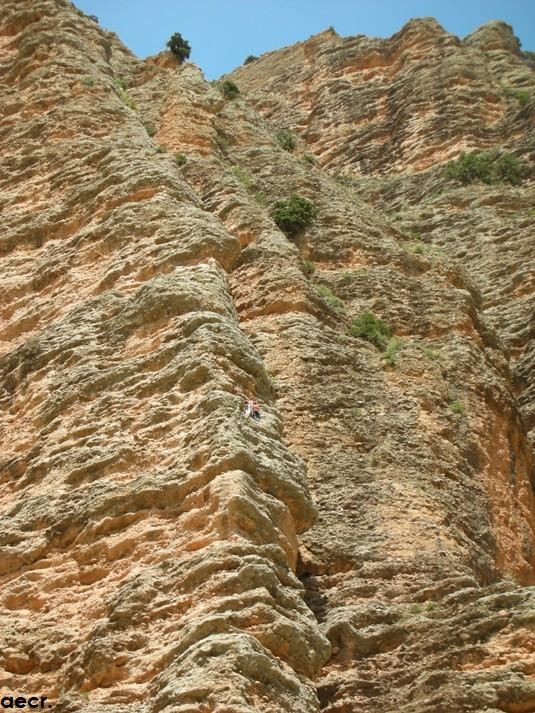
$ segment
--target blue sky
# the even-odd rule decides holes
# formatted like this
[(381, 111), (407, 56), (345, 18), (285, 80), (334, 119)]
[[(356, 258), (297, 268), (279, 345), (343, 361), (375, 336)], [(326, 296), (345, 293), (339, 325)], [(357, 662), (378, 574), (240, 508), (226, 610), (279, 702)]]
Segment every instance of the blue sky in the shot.
[(117, 33), (123, 42), (141, 58), (160, 51), (172, 33), (178, 30), (192, 45), (191, 60), (200, 65), (208, 79), (213, 79), (241, 64), (247, 55), (257, 55), (304, 39), (330, 26), (342, 35), (364, 34), (381, 37), (390, 36), (412, 17), (434, 16), (448, 31), (463, 37), (488, 20), (501, 19), (512, 25), (525, 50), (535, 50), (535, 0), (150, 0), (75, 0), (75, 4), (85, 12), (97, 16), (102, 26)]

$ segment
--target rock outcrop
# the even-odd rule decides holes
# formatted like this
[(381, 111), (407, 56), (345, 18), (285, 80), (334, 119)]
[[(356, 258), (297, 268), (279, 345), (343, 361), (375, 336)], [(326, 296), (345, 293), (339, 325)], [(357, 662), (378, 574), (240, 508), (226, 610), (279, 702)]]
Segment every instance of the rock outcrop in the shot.
[[(191, 63), (176, 67), (167, 53), (141, 61), (66, 0), (8, 1), (1, 10), (0, 53), (2, 232), (0, 239), (0, 432), (1, 436), (0, 609), (2, 693), (47, 695), (57, 711), (118, 713), (133, 705), (146, 713), (369, 711), (527, 713), (535, 707), (535, 515), (533, 321), (533, 126), (535, 73), (508, 25), (492, 22), (460, 41), (431, 19), (413, 20), (389, 40), (338, 37), (332, 30), (249, 63), (231, 74), (242, 94), (230, 100)], [(524, 165), (521, 185), (455, 184), (445, 178), (441, 165), (470, 148), (514, 151)], [(289, 241), (269, 216), (273, 202), (296, 192), (315, 202), (313, 226)], [(396, 335), (385, 353), (347, 328), (366, 310), (380, 316)], [(256, 396), (264, 409), (258, 424), (242, 415), (243, 398)], [(295, 132), (297, 148), (286, 152), (276, 139), (280, 130)]]
[(447, 32), (432, 18), (422, 20), (412, 20), (388, 40), (360, 36), (344, 38), (329, 30), (296, 45), (268, 54), (234, 71), (232, 77), (247, 93), (247, 97), (274, 126), (296, 130), (324, 168), (344, 174), (390, 174), (430, 168), (458, 155), (462, 149), (482, 148), (518, 139), (518, 104), (507, 92), (508, 88), (535, 88), (533, 70), (518, 50), (518, 42), (506, 23), (490, 23), (461, 41)]

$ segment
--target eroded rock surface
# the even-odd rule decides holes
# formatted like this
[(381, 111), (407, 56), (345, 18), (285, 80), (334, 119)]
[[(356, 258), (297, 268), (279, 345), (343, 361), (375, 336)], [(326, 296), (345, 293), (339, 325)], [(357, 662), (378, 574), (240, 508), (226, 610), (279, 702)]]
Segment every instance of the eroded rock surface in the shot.
[[(167, 52), (140, 62), (93, 20), (61, 0), (4, 3), (0, 30), (2, 202), (0, 336), (0, 499), (1, 690), (49, 695), (58, 711), (124, 712), (126, 706), (152, 713), (423, 711), (529, 712), (535, 705), (535, 556), (533, 328), (533, 96), (521, 104), (503, 85), (534, 89), (535, 74), (508, 25), (493, 22), (460, 41), (430, 19), (412, 21), (390, 40), (339, 37), (330, 31), (250, 63), (233, 73), (242, 95), (230, 101), (191, 63), (177, 67)], [(521, 186), (461, 186), (445, 179), (440, 165), (463, 149), (493, 147), (516, 150), (525, 167)], [(317, 213), (313, 226), (290, 242), (270, 219), (270, 205), (295, 191), (314, 201)], [(347, 332), (350, 320), (367, 309), (384, 318), (399, 340), (388, 354)], [(264, 416), (257, 424), (240, 413), (244, 396), (260, 398)], [(297, 133), (294, 152), (282, 150), (275, 135), (283, 128)]]

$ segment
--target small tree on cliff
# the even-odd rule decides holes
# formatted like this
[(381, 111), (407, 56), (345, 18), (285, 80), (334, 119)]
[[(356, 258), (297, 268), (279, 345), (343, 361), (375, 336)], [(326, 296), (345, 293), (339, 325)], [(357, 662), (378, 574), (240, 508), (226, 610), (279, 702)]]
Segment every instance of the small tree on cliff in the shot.
[(189, 42), (183, 38), (180, 33), (176, 32), (169, 39), (167, 43), (168, 49), (176, 56), (180, 63), (182, 63), (190, 57), (191, 49)]
[[(391, 329), (387, 324), (370, 312), (363, 312), (353, 319), (348, 329), (348, 335), (355, 337), (359, 337), (370, 342), (381, 350), (385, 350), (387, 346), (388, 341), (392, 335)], [(390, 356), (389, 360), (393, 360), (395, 354), (395, 350)], [(391, 348), (394, 349), (394, 344)], [(398, 350), (400, 345), (397, 345)]]
[(314, 205), (305, 198), (293, 193), (289, 200), (280, 200), (275, 203), (271, 215), (272, 218), (279, 228), (289, 237), (293, 237), (310, 224), (314, 218), (316, 213)]

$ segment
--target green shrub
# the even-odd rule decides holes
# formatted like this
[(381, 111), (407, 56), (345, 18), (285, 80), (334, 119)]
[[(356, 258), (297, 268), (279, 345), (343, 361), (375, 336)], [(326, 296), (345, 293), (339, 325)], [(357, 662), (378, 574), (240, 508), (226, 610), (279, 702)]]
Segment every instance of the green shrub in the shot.
[(280, 130), (276, 135), (277, 141), (281, 148), (289, 152), (293, 151), (296, 145), (297, 140), (294, 133), (288, 130)]
[(218, 147), (222, 153), (226, 153), (230, 146), (230, 142), (228, 138), (224, 135), (220, 133), (216, 133), (215, 142)]
[(292, 237), (310, 224), (315, 216), (315, 209), (312, 203), (306, 199), (294, 193), (289, 200), (279, 200), (275, 204), (271, 214), (274, 221), (277, 225), (288, 237)]
[(348, 329), (349, 336), (358, 337), (367, 340), (381, 350), (385, 350), (391, 335), (391, 329), (380, 319), (370, 312), (365, 312), (353, 319), (351, 324)]
[(403, 340), (399, 339), (400, 338), (394, 336), (390, 338), (387, 344), (385, 352), (385, 360), (389, 366), (395, 366), (397, 362), (397, 354), (403, 345)]
[(444, 169), (444, 176), (449, 179), (457, 180), (464, 184), (480, 181), (487, 184), (502, 183), (519, 184), (521, 180), (521, 165), (517, 158), (510, 154), (505, 153), (499, 154), (483, 151), (474, 151), (469, 153), (462, 152), (458, 160), (448, 162)]
[(233, 174), (246, 189), (250, 192), (254, 187), (254, 181), (244, 169), (237, 165), (234, 165), (231, 170)]
[(427, 358), (431, 360), (436, 360), (440, 359), (440, 352), (437, 350), (431, 347), (423, 347), (422, 351)]
[(303, 267), (304, 271), (307, 276), (310, 276), (315, 273), (316, 269), (315, 265), (312, 261), (307, 259), (303, 259), (302, 262)]
[(341, 185), (348, 187), (352, 186), (353, 184), (353, 178), (350, 176), (344, 175), (339, 173), (334, 176), (334, 180)]
[(518, 185), (521, 181), (521, 170), (520, 163), (516, 157), (510, 154), (502, 154), (496, 162), (494, 166), (494, 173), (497, 182), (509, 183), (513, 185)]
[(258, 204), (262, 206), (265, 206), (267, 202), (266, 194), (262, 191), (258, 191), (256, 192), (255, 192), (253, 197)]
[(326, 285), (318, 285), (316, 289), (323, 298), (328, 305), (333, 309), (338, 312), (344, 311), (345, 307), (344, 302), (334, 294), (330, 288)]
[(465, 184), (471, 183), (477, 180), (487, 183), (491, 183), (491, 164), (492, 162), (490, 154), (486, 152), (479, 152), (475, 151), (470, 153), (462, 152), (460, 158), (456, 160), (448, 162), (444, 170), (444, 175), (448, 178), (455, 179)]
[(522, 108), (529, 101), (530, 95), (530, 91), (526, 89), (519, 89), (506, 85), (502, 83), (501, 85), (505, 95), (513, 98), (517, 100)]
[(145, 123), (144, 126), (149, 136), (152, 137), (156, 134), (156, 129), (153, 124), (149, 123)]
[(156, 153), (161, 154), (168, 152), (166, 147), (162, 145), (158, 145), (156, 148)]
[(302, 155), (301, 160), (305, 163), (312, 165), (316, 164), (316, 157), (311, 154), (306, 153)]
[(87, 76), (82, 79), (82, 82), (85, 86), (90, 87), (94, 86), (95, 82), (94, 78)]
[(190, 57), (191, 49), (189, 42), (183, 38), (180, 33), (176, 32), (169, 39), (166, 46), (175, 56), (179, 61), (180, 65), (181, 64)]
[(175, 160), (178, 165), (181, 166), (185, 165), (187, 161), (187, 157), (183, 154), (179, 153), (175, 153)]
[(465, 409), (464, 405), (461, 401), (457, 400), (452, 400), (448, 405), (449, 409), (455, 413), (462, 415), (464, 415), (465, 411)]
[(118, 96), (123, 102), (127, 106), (132, 110), (136, 110), (136, 106), (135, 103), (129, 95), (127, 89), (127, 83), (122, 78), (118, 78), (113, 80), (114, 87)]
[(252, 55), (248, 55), (244, 61), (244, 63), (245, 65), (257, 60), (258, 58), (259, 57)]
[(224, 96), (228, 99), (233, 99), (239, 95), (240, 91), (237, 85), (233, 81), (229, 80), (225, 80), (221, 85), (221, 90)]
[(529, 91), (527, 90), (517, 90), (514, 95), (515, 97), (519, 102), (522, 107), (526, 105), (529, 100), (531, 95)]

